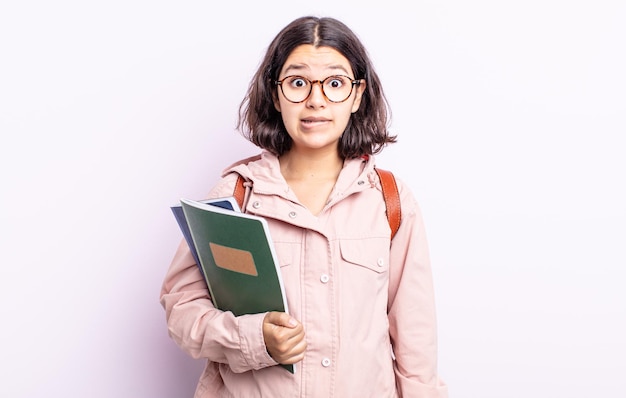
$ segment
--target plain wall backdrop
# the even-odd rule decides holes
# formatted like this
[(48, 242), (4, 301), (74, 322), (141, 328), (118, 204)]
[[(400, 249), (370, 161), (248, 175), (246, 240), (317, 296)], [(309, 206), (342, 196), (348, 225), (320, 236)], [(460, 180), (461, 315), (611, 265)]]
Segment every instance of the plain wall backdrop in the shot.
[(181, 197), (202, 198), (228, 164), (258, 151), (235, 131), (238, 105), (271, 38), (293, 18), (307, 14), (338, 17), (354, 29), (366, 45), (380, 75), (393, 110), (392, 130), (400, 140), (377, 157), (379, 166), (390, 169), (411, 186), (424, 211), (431, 248), (440, 328), (440, 371), (455, 398), (626, 397), (626, 294), (623, 287), (626, 280), (626, 50), (626, 4), (622, 1), (395, 1), (240, 2), (115, 0), (103, 2), (61, 1), (4, 1), (0, 7), (0, 258), (0, 363), (0, 397), (191, 398), (203, 361), (190, 359), (169, 339), (159, 298), (160, 285), (181, 235), (168, 207)]

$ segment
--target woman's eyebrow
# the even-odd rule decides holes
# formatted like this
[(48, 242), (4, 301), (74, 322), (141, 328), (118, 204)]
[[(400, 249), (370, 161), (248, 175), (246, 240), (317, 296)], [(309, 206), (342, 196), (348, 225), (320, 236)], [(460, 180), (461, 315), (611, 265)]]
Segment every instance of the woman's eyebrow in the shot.
[(295, 71), (300, 71), (308, 69), (305, 65), (301, 64), (292, 64), (287, 67), (284, 72), (285, 72), (286, 75), (288, 72)]
[[(297, 72), (310, 69), (311, 68), (306, 65), (302, 64), (294, 64), (287, 66), (283, 73), (288, 74), (286, 73), (291, 72), (296, 71)], [(340, 65), (330, 65), (325, 67), (325, 69), (333, 71), (333, 73), (336, 73), (336, 71), (340, 71), (347, 75), (349, 74), (348, 70), (346, 70), (344, 66)]]
[(331, 65), (327, 68), (333, 70), (337, 70), (341, 71), (347, 75), (348, 74), (349, 74), (348, 70), (347, 70), (341, 65)]

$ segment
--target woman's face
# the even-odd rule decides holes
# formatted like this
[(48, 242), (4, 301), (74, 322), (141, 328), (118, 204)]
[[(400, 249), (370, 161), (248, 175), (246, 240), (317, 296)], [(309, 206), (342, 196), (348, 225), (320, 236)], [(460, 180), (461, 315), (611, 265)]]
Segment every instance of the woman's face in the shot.
[[(289, 135), (293, 141), (291, 150), (309, 152), (313, 151), (332, 150), (337, 151), (337, 144), (348, 123), (351, 113), (358, 111), (365, 86), (365, 81), (361, 79), (360, 84), (352, 86), (351, 80), (355, 78), (348, 59), (336, 50), (329, 47), (315, 47), (311, 45), (300, 45), (294, 49), (287, 59), (279, 75), (279, 80), (283, 81), (283, 87), (278, 88), (275, 103), (275, 107), (281, 114), (283, 122)], [(347, 94), (349, 85), (353, 89), (346, 100), (342, 102), (332, 102), (325, 96), (320, 83), (313, 83), (310, 95), (301, 102), (297, 103), (290, 102), (285, 96), (285, 92), (292, 95), (291, 100), (301, 100), (301, 97), (293, 97), (293, 92), (297, 90), (304, 90), (304, 96), (308, 91), (306, 78), (310, 81), (323, 80), (330, 76), (338, 75), (347, 76), (347, 81), (343, 83)], [(336, 100), (337, 91), (333, 94), (333, 90), (341, 90), (342, 84), (341, 79), (331, 79), (325, 81), (326, 94)], [(292, 79), (291, 76), (299, 76), (305, 79)]]

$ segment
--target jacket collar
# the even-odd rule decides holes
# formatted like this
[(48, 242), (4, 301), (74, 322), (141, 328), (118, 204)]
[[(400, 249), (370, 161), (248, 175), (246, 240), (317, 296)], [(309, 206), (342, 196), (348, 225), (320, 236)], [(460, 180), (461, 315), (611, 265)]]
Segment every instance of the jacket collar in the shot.
[[(258, 194), (266, 194), (279, 195), (289, 200), (296, 201), (298, 200), (290, 189), (280, 171), (279, 158), (267, 151), (262, 151), (261, 153), (241, 160), (229, 166), (223, 171), (222, 177), (234, 172), (239, 174), (247, 180), (252, 182), (253, 191)], [(372, 155), (354, 159), (348, 159), (344, 161), (344, 165), (329, 199), (331, 202), (335, 202), (352, 194), (374, 186), (376, 182), (374, 167), (376, 162)]]

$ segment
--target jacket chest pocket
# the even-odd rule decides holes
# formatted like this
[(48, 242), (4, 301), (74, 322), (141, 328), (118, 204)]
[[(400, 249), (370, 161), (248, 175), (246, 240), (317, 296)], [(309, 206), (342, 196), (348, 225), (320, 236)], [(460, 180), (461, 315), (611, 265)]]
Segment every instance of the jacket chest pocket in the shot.
[(299, 252), (300, 246), (299, 244), (279, 242), (274, 242), (274, 246), (275, 252), (277, 256), (280, 267), (285, 267), (296, 264), (296, 266), (299, 259)]
[(386, 273), (389, 269), (389, 243), (388, 239), (380, 238), (356, 238), (354, 239), (341, 239), (339, 242), (341, 257), (344, 262), (378, 274)]

